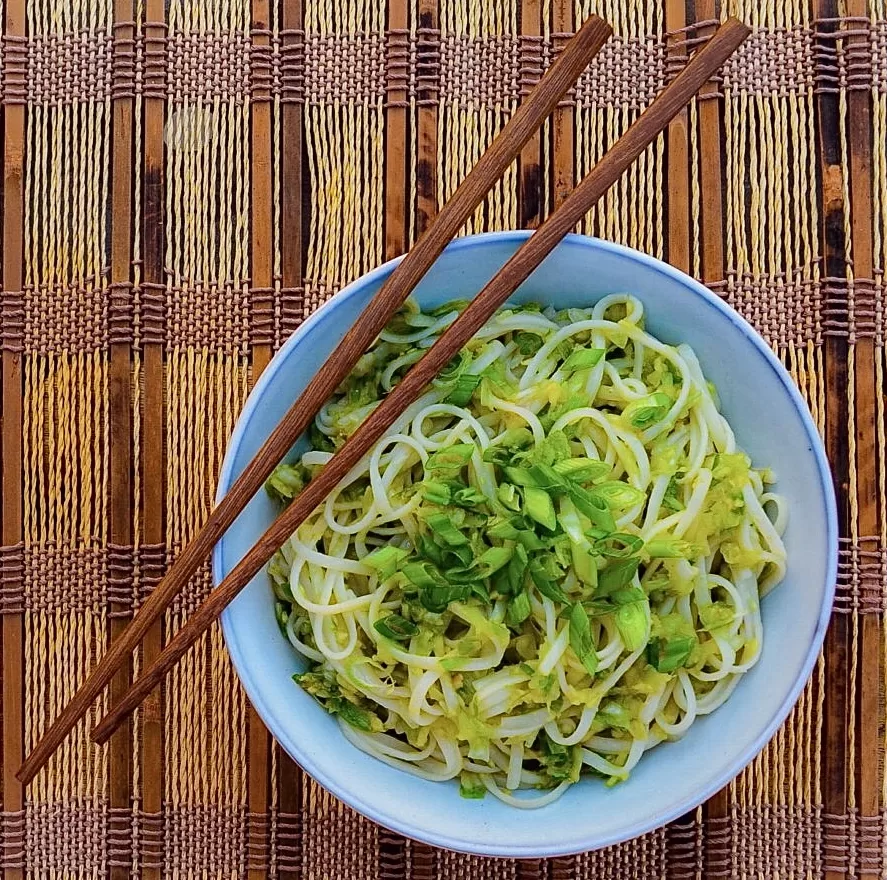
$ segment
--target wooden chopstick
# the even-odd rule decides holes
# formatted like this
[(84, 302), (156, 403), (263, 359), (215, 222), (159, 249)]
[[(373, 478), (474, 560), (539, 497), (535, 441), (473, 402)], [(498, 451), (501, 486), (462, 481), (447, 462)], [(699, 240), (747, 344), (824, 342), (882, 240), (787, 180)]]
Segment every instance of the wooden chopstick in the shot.
[(333, 353), (214, 510), (194, 540), (188, 544), (165, 577), (156, 586), (124, 632), (114, 642), (15, 774), (26, 785), (46, 762), (91, 704), (127, 660), (148, 630), (181, 591), (220, 538), (309, 425), (321, 406), (335, 391), (447, 245), (451, 241), (538, 128), (558, 104), (612, 33), (610, 26), (598, 16), (591, 15), (566, 46), (439, 213), (432, 225), (397, 267), (348, 332)]
[(100, 722), (91, 734), (96, 742), (105, 742), (128, 714), (134, 710), (265, 563), (416, 399), (429, 383), (579, 221), (745, 39), (751, 31), (735, 18), (728, 19), (671, 84), (667, 86), (558, 208), (518, 250), (420, 360), (415, 364), (317, 475), (175, 635), (151, 667), (147, 669), (121, 701)]

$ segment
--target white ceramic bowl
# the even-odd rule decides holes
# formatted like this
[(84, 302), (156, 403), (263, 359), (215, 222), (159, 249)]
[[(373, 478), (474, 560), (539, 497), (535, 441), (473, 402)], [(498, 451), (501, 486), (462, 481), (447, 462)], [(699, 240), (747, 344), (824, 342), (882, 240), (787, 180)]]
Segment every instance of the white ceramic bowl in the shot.
[[(669, 343), (687, 342), (696, 350), (706, 376), (717, 384), (724, 411), (742, 447), (761, 465), (775, 469), (779, 490), (789, 501), (788, 576), (763, 602), (765, 641), (762, 657), (723, 707), (696, 722), (682, 741), (660, 745), (645, 755), (626, 783), (609, 789), (595, 779), (584, 779), (553, 804), (528, 814), (489, 797), (481, 801), (461, 799), (456, 784), (427, 782), (375, 760), (347, 742), (333, 719), (290, 679), (304, 663), (276, 627), (270, 586), (264, 573), (253, 580), (222, 616), (224, 635), (233, 663), (256, 710), (286, 751), (325, 788), (368, 817), (407, 836), (460, 851), (514, 857), (547, 857), (598, 848), (634, 837), (678, 817), (717, 791), (754, 758), (783, 722), (811, 672), (826, 630), (836, 578), (837, 527), (834, 496), (826, 457), (807, 408), (784, 368), (757, 334), (742, 318), (700, 284), (665, 264), (628, 248), (580, 236), (568, 236), (520, 289), (513, 300), (532, 300), (558, 307), (588, 306), (608, 292), (631, 292), (644, 302), (649, 330)], [(224, 493), (392, 270), (395, 260), (356, 280), (300, 326), (260, 377), (235, 428), (220, 476), (219, 493)], [(414, 293), (422, 305), (433, 306), (454, 298), (471, 298), (528, 236), (523, 231), (465, 237), (451, 244)], [(275, 517), (275, 506), (260, 492), (218, 545), (213, 559), (216, 583), (229, 572)]]

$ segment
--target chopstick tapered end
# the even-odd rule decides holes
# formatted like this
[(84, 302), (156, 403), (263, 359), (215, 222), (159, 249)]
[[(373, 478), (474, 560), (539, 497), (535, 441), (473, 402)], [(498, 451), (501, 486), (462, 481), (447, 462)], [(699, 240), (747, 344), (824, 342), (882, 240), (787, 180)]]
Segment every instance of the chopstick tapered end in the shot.
[(110, 710), (99, 722), (93, 729), (90, 734), (91, 740), (97, 745), (103, 745), (108, 741), (123, 719), (129, 713), (123, 708), (125, 704), (119, 703)]
[(46, 754), (38, 747), (33, 750), (26, 758), (18, 769), (14, 773), (15, 778), (24, 786), (28, 786), (52, 754)]
[(90, 739), (97, 745), (102, 745), (109, 740), (114, 728), (110, 728), (106, 718), (90, 732)]

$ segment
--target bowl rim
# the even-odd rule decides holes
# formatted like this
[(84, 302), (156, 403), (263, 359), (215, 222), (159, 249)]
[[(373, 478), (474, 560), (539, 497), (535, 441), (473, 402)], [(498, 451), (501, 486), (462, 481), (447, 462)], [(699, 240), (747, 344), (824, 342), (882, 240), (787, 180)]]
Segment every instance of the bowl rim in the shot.
[[(835, 492), (829, 462), (820, 436), (807, 405), (789, 373), (768, 344), (741, 315), (697, 280), (657, 258), (632, 248), (590, 236), (569, 233), (562, 241), (612, 253), (639, 263), (678, 282), (724, 316), (741, 333), (747, 337), (774, 372), (802, 422), (816, 461), (825, 508), (828, 549), (826, 564), (827, 579), (816, 627), (801, 669), (790, 691), (761, 733), (743, 749), (729, 766), (695, 793), (649, 819), (587, 842), (586, 848), (565, 850), (557, 845), (528, 846), (506, 842), (481, 850), (436, 830), (417, 836), (416, 830), (394, 810), (370, 804), (347, 789), (330, 781), (311, 756), (298, 748), (298, 740), (278, 720), (246, 666), (233, 627), (233, 610), (228, 606), (220, 617), (223, 637), (235, 671), (251, 703), (274, 736), (300, 767), (324, 788), (369, 819), (404, 836), (452, 850), (487, 856), (518, 858), (543, 858), (564, 856), (621, 843), (669, 823), (710, 798), (748, 766), (774, 736), (798, 700), (815, 666), (829, 624), (836, 586), (839, 530)], [(264, 392), (295, 346), (346, 299), (391, 272), (404, 256), (395, 257), (354, 280), (307, 317), (276, 353), (254, 385), (235, 424), (219, 474), (216, 504), (231, 485), (234, 462)], [(529, 230), (511, 230), (468, 235), (449, 242), (446, 251), (463, 250), (492, 243), (521, 245), (533, 232)], [(223, 535), (213, 549), (212, 566), (213, 585), (218, 585), (223, 568)]]

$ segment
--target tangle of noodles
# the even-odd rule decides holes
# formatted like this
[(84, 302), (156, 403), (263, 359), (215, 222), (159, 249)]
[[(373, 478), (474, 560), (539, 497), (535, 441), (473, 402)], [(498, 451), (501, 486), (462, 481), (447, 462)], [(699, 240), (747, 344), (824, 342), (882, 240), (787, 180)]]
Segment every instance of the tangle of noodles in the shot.
[[(699, 716), (717, 709), (760, 655), (764, 635), (758, 599), (784, 575), (786, 558), (781, 538), (788, 515), (768, 470), (754, 470), (718, 408), (717, 396), (688, 345), (668, 346), (644, 330), (642, 303), (630, 295), (611, 295), (589, 309), (506, 308), (498, 313), (280, 550), (269, 565), (281, 629), (310, 666), (295, 679), (339, 720), (349, 741), (388, 764), (433, 780), (459, 779), (463, 796), (482, 797), (488, 792), (519, 808), (548, 804), (586, 772), (619, 783), (657, 743), (682, 736)], [(311, 450), (275, 471), (267, 490), (284, 504), (290, 501), (458, 313), (461, 303), (423, 313), (408, 303), (318, 416), (310, 433)]]

